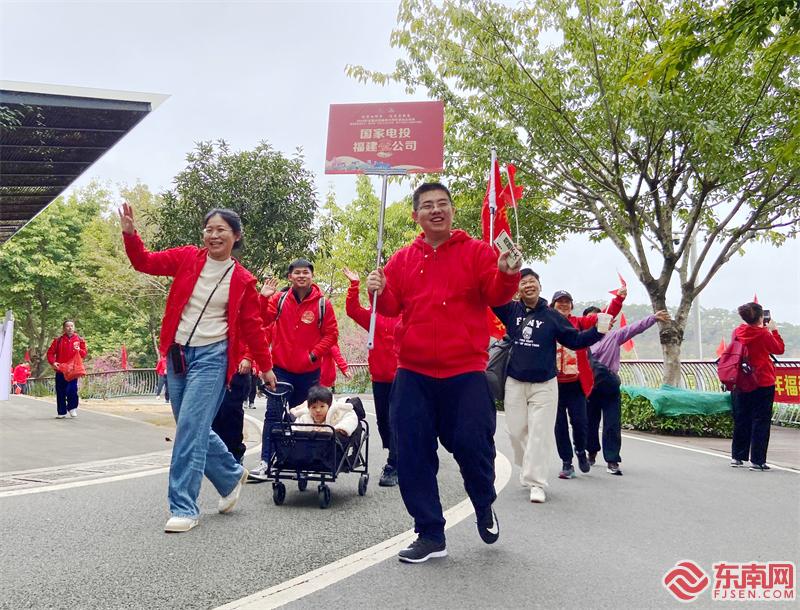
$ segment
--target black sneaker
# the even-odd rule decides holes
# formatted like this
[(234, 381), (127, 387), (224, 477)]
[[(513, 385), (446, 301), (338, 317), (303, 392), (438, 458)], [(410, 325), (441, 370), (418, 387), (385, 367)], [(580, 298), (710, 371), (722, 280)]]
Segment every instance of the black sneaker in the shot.
[(764, 472), (772, 470), (771, 469), (766, 463), (762, 464), (752, 464), (751, 462), (750, 470), (753, 471), (760, 471)]
[(491, 506), (481, 511), (476, 511), (477, 521), (477, 529), (482, 540), (487, 544), (493, 544), (499, 539), (499, 519)]
[(619, 466), (619, 463), (613, 462), (607, 462), (607, 473), (618, 476), (624, 475)]
[(577, 456), (580, 472), (587, 473), (590, 471), (591, 467), (589, 460), (587, 457), (586, 452), (578, 452)]
[(562, 465), (562, 469), (558, 475), (560, 479), (571, 479), (576, 477), (575, 473), (574, 468), (571, 463), (564, 462)]
[(421, 563), (426, 561), (431, 558), (446, 557), (447, 553), (445, 542), (438, 542), (419, 536), (410, 546), (402, 550), (398, 554), (398, 558), (400, 562), (415, 563)]
[(739, 467), (743, 467), (744, 464), (742, 460), (735, 459), (731, 459), (730, 464), (730, 466), (735, 468)]
[(589, 452), (588, 455), (589, 466), (594, 466), (596, 462), (596, 460), (597, 452)]
[(398, 476), (396, 468), (387, 463), (384, 467), (381, 476), (379, 480), (379, 486), (386, 487), (392, 487), (398, 485)]

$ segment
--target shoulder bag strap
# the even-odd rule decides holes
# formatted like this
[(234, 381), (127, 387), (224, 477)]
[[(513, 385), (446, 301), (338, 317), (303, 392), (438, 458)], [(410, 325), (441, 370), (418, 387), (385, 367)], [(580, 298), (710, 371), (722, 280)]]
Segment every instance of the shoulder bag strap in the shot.
[(185, 346), (188, 347), (190, 342), (209, 303), (211, 299), (215, 293), (217, 289), (227, 275), (235, 265), (235, 262), (227, 268), (218, 281), (212, 290), (206, 301), (190, 334), (186, 342)]

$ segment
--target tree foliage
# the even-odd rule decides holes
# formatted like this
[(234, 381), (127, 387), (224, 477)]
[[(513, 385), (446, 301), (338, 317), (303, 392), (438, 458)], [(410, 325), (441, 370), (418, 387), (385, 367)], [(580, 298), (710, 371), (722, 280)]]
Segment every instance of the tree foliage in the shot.
[[(624, 256), (648, 292), (653, 309), (665, 309), (667, 290), (677, 275), (682, 297), (673, 323), (660, 328), (669, 381), (676, 379), (683, 331), (692, 301), (708, 284), (722, 265), (754, 239), (777, 243), (798, 232), (800, 163), (799, 66), (795, 56), (770, 53), (743, 40), (733, 41), (724, 56), (681, 66), (670, 80), (635, 79), (639, 58), (658, 49), (679, 18), (692, 10), (696, 18), (713, 19), (713, 10), (698, 2), (541, 0), (511, 7), (489, 1), (402, 1), (391, 43), (404, 51), (393, 72), (384, 74), (353, 66), (349, 73), (362, 80), (383, 83), (393, 79), (447, 103), (448, 172), (464, 176), (475, 165), (476, 151), (496, 146), (499, 159), (514, 161), (522, 182), (535, 190), (534, 200), (571, 231), (586, 233), (593, 239), (610, 239)], [(689, 265), (692, 243), (697, 245), (697, 265)], [(521, 212), (531, 205), (530, 197), (521, 205)]]
[(163, 194), (163, 204), (152, 213), (150, 220), (158, 228), (152, 245), (159, 249), (201, 242), (202, 219), (209, 210), (216, 207), (233, 209), (241, 216), (244, 230), (244, 248), (236, 255), (244, 265), (258, 275), (267, 270), (275, 272), (284, 269), (294, 257), (307, 256), (314, 241), (314, 216), (317, 209), (317, 196), (311, 172), (304, 167), (304, 160), (300, 152), (288, 159), (263, 141), (252, 150), (233, 152), (223, 140), (215, 142), (200, 142), (187, 156), (188, 166), (174, 178), (175, 187)]

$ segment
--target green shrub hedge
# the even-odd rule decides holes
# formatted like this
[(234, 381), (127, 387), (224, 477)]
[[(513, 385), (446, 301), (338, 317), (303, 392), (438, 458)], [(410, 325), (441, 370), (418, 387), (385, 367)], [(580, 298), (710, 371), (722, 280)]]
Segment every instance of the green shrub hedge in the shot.
[(733, 430), (733, 422), (730, 412), (711, 415), (687, 415), (664, 417), (657, 416), (651, 403), (644, 397), (633, 398), (622, 392), (622, 406), (621, 413), (622, 425), (623, 429), (684, 436), (697, 436), (731, 438)]

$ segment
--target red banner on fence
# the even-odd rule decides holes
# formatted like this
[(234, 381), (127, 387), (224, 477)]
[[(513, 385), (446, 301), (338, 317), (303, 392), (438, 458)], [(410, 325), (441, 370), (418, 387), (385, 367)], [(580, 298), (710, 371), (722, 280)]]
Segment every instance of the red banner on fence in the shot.
[(779, 403), (800, 403), (800, 367), (781, 367), (775, 366), (776, 375), (775, 394), (774, 402)]
[(443, 170), (444, 122), (444, 104), (440, 101), (424, 102), (375, 103), (367, 104), (334, 104), (330, 105), (325, 174), (356, 174), (384, 170), (404, 170), (408, 173), (439, 172)]

